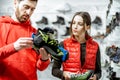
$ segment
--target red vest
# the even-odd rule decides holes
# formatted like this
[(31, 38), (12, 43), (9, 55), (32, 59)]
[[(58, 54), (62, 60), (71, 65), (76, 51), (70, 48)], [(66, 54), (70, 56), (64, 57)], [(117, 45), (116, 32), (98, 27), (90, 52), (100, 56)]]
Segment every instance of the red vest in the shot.
[(63, 69), (64, 71), (68, 71), (77, 73), (81, 73), (86, 71), (86, 69), (93, 70), (95, 70), (96, 56), (98, 48), (98, 44), (94, 41), (93, 42), (92, 38), (89, 38), (86, 42), (86, 54), (85, 61), (83, 66), (81, 66), (81, 61), (80, 56), (81, 58), (81, 52), (80, 47), (81, 47), (79, 42), (75, 41), (73, 38), (69, 38), (65, 40), (64, 41), (64, 47), (67, 51), (68, 49), (69, 55), (69, 59), (67, 61), (63, 62)]

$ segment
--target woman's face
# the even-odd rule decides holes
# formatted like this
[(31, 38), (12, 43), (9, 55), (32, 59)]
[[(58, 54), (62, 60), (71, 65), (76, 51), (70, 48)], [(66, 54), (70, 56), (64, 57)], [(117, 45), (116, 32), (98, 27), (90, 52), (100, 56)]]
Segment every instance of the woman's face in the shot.
[(74, 36), (79, 36), (81, 34), (86, 32), (85, 27), (85, 23), (84, 25), (83, 19), (80, 15), (76, 15), (73, 20), (72, 27), (72, 32)]

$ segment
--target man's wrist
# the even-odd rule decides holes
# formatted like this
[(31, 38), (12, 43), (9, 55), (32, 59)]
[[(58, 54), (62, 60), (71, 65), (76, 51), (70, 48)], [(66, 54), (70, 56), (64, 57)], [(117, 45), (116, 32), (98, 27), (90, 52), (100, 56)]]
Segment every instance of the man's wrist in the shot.
[(49, 59), (44, 59), (40, 58), (41, 61), (48, 61), (50, 59), (48, 58)]

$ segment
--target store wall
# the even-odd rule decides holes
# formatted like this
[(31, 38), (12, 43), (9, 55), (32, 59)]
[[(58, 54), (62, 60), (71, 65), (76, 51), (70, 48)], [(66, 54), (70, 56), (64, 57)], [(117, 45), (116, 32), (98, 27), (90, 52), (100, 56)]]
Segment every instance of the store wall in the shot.
[[(104, 33), (105, 31), (105, 27), (106, 23), (105, 20), (106, 16), (106, 12), (109, 1), (110, 0), (39, 0), (38, 3), (37, 8), (34, 13), (32, 17), (32, 21), (33, 23), (39, 20), (44, 16), (48, 18), (49, 20), (49, 24), (50, 24), (55, 21), (56, 21), (56, 16), (59, 16), (57, 15), (64, 17), (66, 22), (66, 25), (69, 26), (68, 23), (70, 20), (71, 22), (71, 19), (74, 13), (80, 11), (87, 11), (91, 14), (92, 20), (92, 21), (94, 20), (96, 16), (98, 16), (102, 18), (103, 25), (102, 28), (103, 26), (102, 30), (103, 29), (101, 33)], [(15, 0), (10, 1), (12, 0), (0, 0), (0, 15), (12, 15), (12, 14), (14, 10), (13, 6), (14, 8), (13, 1)], [(63, 10), (64, 12), (61, 11), (61, 12), (57, 10)], [(37, 27), (36, 23), (34, 26)], [(70, 9), (70, 11), (68, 11), (66, 10)]]

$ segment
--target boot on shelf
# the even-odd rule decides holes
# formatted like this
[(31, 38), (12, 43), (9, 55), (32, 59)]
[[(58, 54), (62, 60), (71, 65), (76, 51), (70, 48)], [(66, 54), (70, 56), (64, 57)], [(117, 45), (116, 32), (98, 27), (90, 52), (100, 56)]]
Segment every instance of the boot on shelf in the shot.
[(38, 24), (43, 24), (47, 25), (48, 23), (48, 19), (47, 18), (43, 16), (41, 20), (36, 22)]
[(97, 17), (94, 19), (95, 20), (91, 22), (94, 24), (102, 25), (102, 21), (100, 17), (99, 16), (95, 16)]
[(51, 23), (56, 24), (58, 24), (65, 25), (65, 21), (63, 17), (59, 16), (57, 16), (57, 21)]
[(69, 30), (71, 29), (68, 27), (66, 27), (66, 33), (63, 35), (61, 36), (69, 36), (70, 34)]

